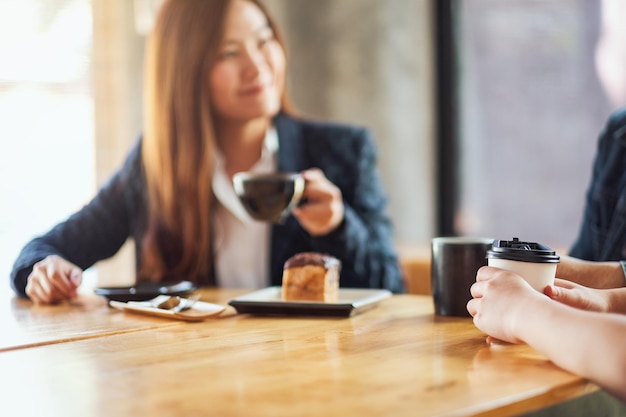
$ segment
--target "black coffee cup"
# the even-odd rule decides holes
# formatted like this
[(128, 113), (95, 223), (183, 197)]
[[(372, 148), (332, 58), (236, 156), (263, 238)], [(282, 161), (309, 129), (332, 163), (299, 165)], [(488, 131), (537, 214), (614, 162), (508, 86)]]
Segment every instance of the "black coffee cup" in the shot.
[(477, 237), (436, 237), (431, 240), (431, 283), (436, 315), (447, 316), (470, 317), (466, 307), (468, 301), (472, 298), (470, 288), (475, 281), (478, 269), (482, 266), (487, 265), (486, 253), (492, 246), (494, 239)]
[(241, 172), (234, 175), (233, 184), (235, 192), (245, 209), (252, 218), (258, 221), (281, 223), (293, 207), (299, 203), (305, 186), (305, 181), (301, 174), (286, 172), (264, 173)]

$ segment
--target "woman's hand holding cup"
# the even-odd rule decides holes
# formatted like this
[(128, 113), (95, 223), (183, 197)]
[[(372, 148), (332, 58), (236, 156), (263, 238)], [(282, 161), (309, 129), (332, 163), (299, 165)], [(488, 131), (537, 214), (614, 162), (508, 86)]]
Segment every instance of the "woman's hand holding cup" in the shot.
[(512, 241), (494, 240), (491, 249), (487, 251), (488, 266), (480, 268), (476, 277), (476, 283), (471, 286), (471, 294), (474, 298), (467, 303), (467, 310), (473, 316), (475, 325), (490, 336), (506, 342), (517, 343), (521, 342), (517, 337), (517, 328), (520, 320), (525, 320), (525, 309), (532, 304), (532, 299), (538, 297), (544, 297), (554, 284), (556, 267), (560, 259), (556, 252), (544, 245), (534, 242), (525, 242), (513, 237)]
[(470, 289), (471, 294), (473, 298), (467, 304), (467, 309), (477, 327), (490, 336), (499, 340), (512, 343), (522, 343), (517, 337), (515, 327), (518, 320), (524, 320), (526, 301), (527, 297), (543, 296), (532, 288), (529, 283), (516, 273), (495, 267), (483, 266), (478, 271), (475, 282)]
[(328, 180), (320, 169), (314, 168), (301, 172), (306, 182), (303, 195), (303, 199), (304, 203), (299, 205), (292, 211), (302, 227), (310, 234), (314, 236), (322, 236), (330, 233), (336, 229), (342, 223), (344, 216), (344, 208), (342, 194), (338, 187)]

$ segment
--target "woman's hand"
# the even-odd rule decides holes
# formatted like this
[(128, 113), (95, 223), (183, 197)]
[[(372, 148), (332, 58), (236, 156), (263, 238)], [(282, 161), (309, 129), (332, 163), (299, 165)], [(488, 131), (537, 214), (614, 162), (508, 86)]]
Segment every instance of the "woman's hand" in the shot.
[(610, 311), (609, 304), (609, 290), (594, 289), (577, 284), (573, 282), (557, 278), (554, 285), (546, 287), (544, 291), (546, 295), (554, 300), (579, 309), (591, 311), (606, 312)]
[(82, 280), (82, 271), (79, 267), (56, 255), (51, 255), (35, 264), (31, 273), (28, 277), (26, 288), (26, 293), (31, 300), (37, 304), (52, 304), (75, 297), (77, 293), (77, 289)]
[(467, 307), (469, 313), (473, 316), (474, 324), (480, 329), (489, 335), (503, 341), (514, 343), (521, 342), (516, 332), (517, 320), (524, 320), (524, 314), (528, 300), (535, 296), (544, 297), (530, 286), (522, 277), (515, 273), (497, 268), (484, 266), (477, 271), (477, 281), (472, 286), (470, 292), (474, 298), (468, 302)]
[(333, 183), (328, 180), (320, 169), (315, 168), (301, 172), (306, 182), (302, 198), (306, 199), (306, 203), (294, 209), (293, 213), (303, 228), (310, 234), (314, 236), (322, 236), (328, 234), (337, 228), (341, 223), (344, 217), (344, 206), (341, 192)]

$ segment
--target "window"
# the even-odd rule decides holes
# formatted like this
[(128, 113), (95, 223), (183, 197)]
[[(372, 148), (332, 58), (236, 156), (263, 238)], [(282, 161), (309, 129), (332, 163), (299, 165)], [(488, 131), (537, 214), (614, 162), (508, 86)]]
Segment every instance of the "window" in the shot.
[[(581, 222), (585, 193), (589, 183), (598, 135), (611, 112), (624, 103), (626, 73), (619, 61), (624, 49), (623, 29), (607, 17), (626, 16), (626, 6), (618, 1), (506, 0), (452, 1), (456, 51), (456, 90), (459, 106), (457, 119), (458, 169), (456, 204), (451, 221), (457, 234), (486, 236), (501, 239), (510, 239), (514, 236), (548, 244), (561, 249), (568, 249), (575, 239)], [(606, 53), (606, 47), (613, 47), (613, 53)]]
[(91, 5), (89, 0), (3, 0), (0, 5), (0, 101), (0, 193), (2, 200), (0, 211), (0, 275), (7, 277), (14, 261), (24, 244), (35, 235), (44, 232), (84, 204), (94, 192), (94, 121), (90, 74), (92, 31)]

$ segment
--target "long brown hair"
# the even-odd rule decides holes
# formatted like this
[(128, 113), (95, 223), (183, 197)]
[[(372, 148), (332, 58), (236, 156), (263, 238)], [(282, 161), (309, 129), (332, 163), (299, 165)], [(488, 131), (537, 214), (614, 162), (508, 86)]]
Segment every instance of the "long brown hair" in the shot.
[[(142, 158), (146, 177), (148, 200), (146, 232), (141, 245), (141, 264), (138, 275), (139, 279), (156, 281), (174, 279), (188, 279), (201, 284), (207, 283), (212, 270), (211, 223), (213, 204), (212, 182), (216, 144), (208, 81), (223, 36), (225, 16), (232, 0), (165, 0), (157, 15), (153, 30), (148, 40), (146, 51), (144, 89), (144, 130), (142, 142)], [(259, 0), (247, 0), (257, 5), (265, 15), (278, 41), (286, 51), (285, 44), (274, 21)], [(292, 109), (284, 90), (281, 102), (284, 111)]]

